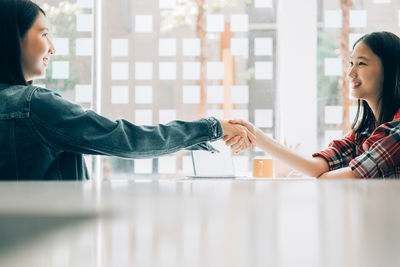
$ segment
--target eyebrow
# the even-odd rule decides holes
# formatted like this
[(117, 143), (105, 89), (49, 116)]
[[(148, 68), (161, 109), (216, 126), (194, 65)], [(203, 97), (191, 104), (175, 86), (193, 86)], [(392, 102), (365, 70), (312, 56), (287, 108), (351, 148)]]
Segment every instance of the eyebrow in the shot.
[[(356, 58), (359, 59), (368, 61), (368, 58), (367, 58), (363, 56), (360, 56)], [(354, 57), (350, 56), (350, 60), (351, 59)]]
[(44, 30), (48, 31), (50, 30), (46, 27), (43, 28), (39, 30), (42, 31), (46, 31)]

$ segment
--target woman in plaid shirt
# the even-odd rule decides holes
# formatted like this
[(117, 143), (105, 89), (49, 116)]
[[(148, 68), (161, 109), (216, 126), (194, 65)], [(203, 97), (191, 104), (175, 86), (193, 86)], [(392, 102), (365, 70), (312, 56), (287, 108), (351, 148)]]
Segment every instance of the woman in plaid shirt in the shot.
[[(267, 136), (263, 132), (247, 122), (238, 120), (231, 121), (245, 126), (256, 133), (257, 143), (259, 147), (295, 169), (307, 175), (322, 178), (400, 178), (400, 39), (395, 34), (387, 32), (373, 32), (360, 38), (354, 45), (347, 74), (352, 86), (352, 95), (358, 99), (358, 111), (351, 131), (340, 140), (333, 140), (327, 149), (313, 154), (311, 158), (306, 158), (295, 153)], [(225, 137), (226, 144), (231, 146), (234, 151), (240, 147), (233, 144), (235, 138)]]

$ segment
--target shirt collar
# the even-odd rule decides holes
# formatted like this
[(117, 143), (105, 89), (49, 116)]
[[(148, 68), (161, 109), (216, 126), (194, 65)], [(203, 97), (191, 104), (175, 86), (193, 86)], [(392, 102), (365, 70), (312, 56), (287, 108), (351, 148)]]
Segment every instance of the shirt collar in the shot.
[[(368, 136), (374, 131), (376, 127), (375, 126), (375, 120), (372, 115), (372, 117), (369, 127), (365, 129), (361, 132), (360, 133), (361, 136)], [(392, 120), (393, 121), (395, 121), (400, 120), (400, 109), (399, 109)]]
[(395, 121), (400, 120), (400, 108), (395, 115), (392, 121)]

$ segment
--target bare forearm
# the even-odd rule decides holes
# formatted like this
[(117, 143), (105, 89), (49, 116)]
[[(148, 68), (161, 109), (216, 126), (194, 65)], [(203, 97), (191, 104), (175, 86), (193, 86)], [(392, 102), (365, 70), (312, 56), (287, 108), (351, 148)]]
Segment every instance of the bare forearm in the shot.
[(324, 173), (320, 176), (317, 178), (325, 178), (329, 179), (334, 178), (352, 178), (352, 179), (356, 178), (350, 167), (346, 167), (331, 171), (329, 171)]
[(265, 135), (261, 130), (257, 129), (256, 134), (257, 146), (268, 153), (275, 158), (285, 163), (291, 167), (307, 175), (314, 177), (318, 177), (329, 170), (327, 162), (322, 158), (318, 157), (314, 158), (310, 157), (305, 157), (295, 152), (280, 144), (271, 138)]

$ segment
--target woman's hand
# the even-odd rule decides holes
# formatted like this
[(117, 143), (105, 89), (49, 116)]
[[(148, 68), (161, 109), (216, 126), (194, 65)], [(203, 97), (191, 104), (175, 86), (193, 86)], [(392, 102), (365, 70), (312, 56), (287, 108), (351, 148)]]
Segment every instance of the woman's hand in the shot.
[[(252, 150), (253, 149), (256, 147), (256, 137), (255, 139), (256, 133), (256, 127), (252, 124), (246, 121), (242, 120), (229, 120), (228, 122), (231, 124), (245, 127), (254, 137), (254, 142), (251, 143)], [(226, 145), (231, 147), (232, 151), (233, 150), (237, 147), (237, 144), (234, 136), (231, 136), (225, 135), (223, 139), (224, 140)]]
[(255, 134), (250, 131), (243, 125), (230, 123), (224, 120), (219, 120), (223, 129), (223, 133), (224, 135), (223, 140), (225, 141), (229, 140), (229, 145), (234, 154), (236, 155), (242, 151), (248, 149), (250, 146), (255, 147), (256, 139)]

